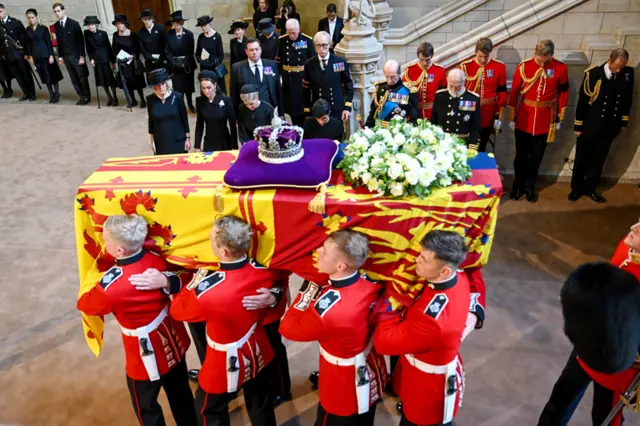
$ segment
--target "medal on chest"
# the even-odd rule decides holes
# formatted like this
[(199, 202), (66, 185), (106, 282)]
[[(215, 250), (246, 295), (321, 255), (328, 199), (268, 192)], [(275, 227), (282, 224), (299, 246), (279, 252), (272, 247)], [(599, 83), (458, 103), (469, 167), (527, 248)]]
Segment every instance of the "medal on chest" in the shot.
[(547, 69), (546, 72), (546, 76), (549, 78), (553, 78), (554, 76), (554, 69)]
[(427, 82), (430, 83), (434, 81), (435, 79), (435, 77), (433, 73), (428, 73), (427, 78)]
[(475, 111), (476, 109), (476, 102), (474, 101), (467, 101), (461, 100), (459, 103), (459, 109), (462, 111)]
[(343, 62), (338, 62), (340, 63), (334, 63), (333, 66), (333, 71), (336, 72), (341, 72), (345, 70), (345, 67)]
[(307, 42), (303, 40), (304, 41), (299, 41), (294, 43), (294, 47), (296, 50), (301, 49), (306, 49), (307, 47)]
[(487, 78), (492, 78), (494, 74), (494, 70), (493, 69), (489, 69), (488, 71), (487, 69), (486, 75), (487, 73)]

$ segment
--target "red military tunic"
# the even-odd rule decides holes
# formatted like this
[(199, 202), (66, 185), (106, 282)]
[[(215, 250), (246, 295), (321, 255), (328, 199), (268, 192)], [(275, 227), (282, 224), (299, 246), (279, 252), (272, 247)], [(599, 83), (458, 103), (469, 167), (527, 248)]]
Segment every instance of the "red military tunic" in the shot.
[(490, 59), (485, 66), (480, 66), (474, 58), (462, 63), (459, 67), (465, 72), (466, 78), (466, 89), (479, 95), (481, 107), (481, 128), (493, 127), (494, 120), (501, 120), (507, 101), (506, 68), (503, 62), (494, 59)]
[[(91, 290), (80, 296), (76, 307), (87, 315), (104, 315), (113, 313), (120, 326), (131, 331), (151, 324), (169, 305), (169, 295), (162, 290), (138, 290), (128, 281), (131, 275), (142, 273), (149, 268), (154, 268), (160, 271), (167, 271), (167, 265), (164, 259), (154, 254), (142, 250), (129, 257), (116, 260), (116, 265), (106, 272), (99, 283)], [(190, 344), (190, 340), (183, 323), (167, 315), (154, 330), (149, 330), (147, 348), (154, 352), (158, 374), (162, 376), (168, 372), (183, 359)], [(141, 343), (138, 337), (123, 332), (122, 336), (126, 359), (126, 375), (133, 380), (151, 380), (141, 357)]]
[[(508, 103), (508, 117), (511, 121), (515, 120), (516, 129), (534, 135), (548, 134), (547, 142), (553, 142), (555, 138), (555, 124), (563, 121), (568, 100), (568, 73), (567, 66), (562, 62), (552, 58), (541, 67), (535, 62), (533, 57), (520, 63), (516, 68), (512, 82), (512, 86)], [(517, 102), (520, 96), (520, 103)]]
[(381, 322), (376, 329), (374, 335), (374, 345), (379, 353), (387, 355), (401, 355), (400, 362), (394, 373), (394, 381), (400, 385), (398, 391), (403, 403), (403, 413), (410, 422), (420, 425), (451, 422), (461, 403), (464, 390), (464, 375), (459, 350), (469, 310), (470, 291), (468, 279), (464, 273), (460, 271), (450, 279), (441, 283), (431, 283), (425, 287), (418, 299), (407, 311), (404, 319), (398, 318)]
[(242, 304), (244, 296), (255, 295), (259, 288), (272, 286), (278, 275), (278, 271), (270, 270), (245, 256), (242, 260), (229, 263), (221, 262), (219, 271), (215, 272), (201, 269), (195, 274), (191, 283), (176, 296), (171, 304), (170, 312), (173, 317), (182, 321), (195, 322), (206, 321), (206, 329), (208, 345), (205, 360), (199, 375), (199, 385), (206, 393), (219, 394), (237, 391), (243, 383), (255, 377), (274, 358), (266, 333), (260, 321), (261, 310), (247, 311)]
[[(298, 341), (318, 341), (321, 347), (319, 385), (320, 403), (327, 413), (341, 416), (349, 416), (368, 411), (380, 397), (387, 381), (387, 373), (384, 358), (376, 353), (371, 344), (372, 330), (368, 320), (371, 307), (375, 304), (382, 287), (363, 278), (357, 272), (349, 277), (339, 280), (330, 280), (330, 285), (322, 288), (312, 283), (302, 289), (283, 318), (280, 327), (281, 334), (289, 340)], [(366, 367), (369, 383), (357, 386), (356, 358), (361, 361), (361, 373)], [(360, 411), (359, 408), (358, 393), (360, 393)]]
[(423, 69), (419, 62), (407, 68), (403, 74), (402, 79), (405, 83), (418, 89), (417, 94), (418, 98), (419, 118), (423, 118), (430, 119), (436, 92), (440, 89), (447, 87), (446, 72), (444, 68), (438, 65), (432, 63), (427, 70)]

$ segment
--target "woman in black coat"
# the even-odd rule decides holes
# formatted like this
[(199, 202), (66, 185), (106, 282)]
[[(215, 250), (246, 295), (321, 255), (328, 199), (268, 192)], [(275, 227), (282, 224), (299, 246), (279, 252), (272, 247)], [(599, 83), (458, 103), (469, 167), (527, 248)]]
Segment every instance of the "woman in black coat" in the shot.
[(185, 19), (182, 16), (182, 11), (178, 10), (171, 14), (171, 20), (166, 24), (174, 26), (167, 34), (166, 56), (169, 70), (173, 73), (172, 80), (175, 91), (182, 93), (186, 97), (187, 105), (192, 113), (196, 112), (193, 103), (192, 96), (195, 91), (194, 78), (194, 72), (197, 67), (194, 55), (194, 49), (195, 45), (194, 36), (192, 32), (183, 28)]
[[(118, 100), (116, 92), (116, 88), (117, 84), (112, 70), (115, 66), (116, 60), (107, 33), (97, 28), (100, 23), (99, 19), (95, 16), (87, 16), (84, 20), (84, 25), (89, 27), (84, 32), (84, 37), (87, 55), (94, 70), (94, 74), (96, 87), (103, 87), (108, 99), (107, 106), (118, 106)], [(95, 94), (99, 97), (99, 92)], [(111, 89), (111, 94), (108, 90)]]
[(154, 94), (147, 96), (148, 124), (148, 131), (153, 152), (157, 155), (187, 153), (191, 146), (188, 117), (183, 98), (181, 93), (172, 91), (169, 73), (166, 69), (162, 68), (148, 73), (147, 78), (149, 85), (153, 87)]
[(230, 66), (232, 67), (234, 63), (247, 59), (246, 51), (246, 41), (245, 32), (248, 27), (249, 23), (242, 21), (234, 21), (231, 25), (230, 29), (228, 32), (229, 35), (233, 35), (236, 37), (230, 40)]
[[(131, 107), (138, 105), (136, 100), (134, 91), (137, 91), (141, 101), (140, 108), (146, 108), (146, 102), (143, 94), (143, 90), (146, 86), (143, 71), (143, 66), (139, 58), (141, 53), (140, 48), (140, 44), (136, 33), (129, 30), (129, 23), (126, 15), (120, 14), (116, 14), (112, 23), (119, 30), (113, 35), (112, 50), (117, 60), (118, 74), (118, 84), (120, 88), (124, 89), (122, 79), (132, 99)], [(121, 53), (129, 55), (125, 60), (120, 58)]]
[[(215, 71), (218, 66), (223, 63), (224, 57), (224, 50), (221, 35), (210, 25), (213, 20), (210, 16), (202, 16), (197, 19), (197, 26), (201, 27), (203, 33), (199, 35), (197, 42), (195, 55), (196, 59), (200, 64), (201, 71), (208, 70)], [(217, 90), (226, 94), (226, 85), (223, 77), (218, 79)], [(208, 58), (202, 59), (203, 49), (208, 53)]]
[[(235, 109), (232, 102), (231, 98), (221, 93), (216, 91), (216, 83), (217, 77), (215, 73), (211, 71), (202, 71), (198, 77), (200, 84), (202, 95), (196, 99), (197, 118), (196, 125), (196, 132), (194, 146), (197, 151), (203, 151), (207, 152), (229, 150), (237, 149), (237, 135)], [(205, 132), (204, 140), (202, 140), (203, 132)]]
[(39, 24), (36, 9), (28, 9), (26, 13), (27, 19), (29, 24), (26, 31), (29, 43), (25, 47), (25, 55), (32, 60), (43, 84), (47, 86), (50, 96), (50, 103), (58, 103), (60, 98), (59, 89), (59, 83), (63, 78), (57, 62), (54, 57), (54, 55), (50, 32), (46, 26)]

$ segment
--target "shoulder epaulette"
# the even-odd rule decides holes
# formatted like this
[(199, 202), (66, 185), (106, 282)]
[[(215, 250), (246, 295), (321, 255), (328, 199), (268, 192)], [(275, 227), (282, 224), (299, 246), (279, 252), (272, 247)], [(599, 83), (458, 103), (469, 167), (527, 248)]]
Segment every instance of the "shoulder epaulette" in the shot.
[(500, 64), (503, 64), (504, 66), (504, 62), (501, 61), (497, 59), (493, 58), (492, 57), (492, 61), (496, 62)]
[(283, 34), (285, 35), (282, 35), (278, 38), (281, 39), (289, 36), (287, 35), (289, 34)]
[(409, 83), (405, 82), (403, 83), (404, 87), (405, 87), (409, 89), (411, 93), (416, 93), (420, 90), (414, 85), (410, 85)]
[(464, 61), (459, 65), (463, 65), (469, 63), (473, 61), (473, 58), (472, 58), (470, 59), (469, 59), (465, 61)]
[(304, 33), (301, 33), (302, 35), (308, 38), (312, 39), (312, 37)]
[(449, 90), (446, 88), (442, 88), (444, 89), (440, 89), (436, 91), (436, 95), (438, 93), (444, 92)]
[(585, 70), (584, 73), (586, 73), (592, 70), (593, 69), (598, 67), (598, 65), (594, 65), (590, 67)]
[(472, 91), (468, 90), (467, 91), (467, 92), (479, 98), (481, 97), (476, 93)]
[(552, 59), (559, 63), (564, 65), (564, 62), (554, 57)]
[(265, 266), (260, 263), (255, 259), (251, 258), (249, 262), (251, 265), (252, 266), (257, 269), (267, 269), (266, 266)]
[(114, 282), (118, 279), (123, 275), (123, 271), (121, 267), (117, 266), (113, 266), (104, 274), (99, 283), (100, 286), (105, 290)]
[[(194, 290), (195, 296), (199, 298), (199, 297), (225, 280), (225, 272), (221, 271), (218, 271), (197, 282), (193, 287), (190, 283), (189, 287)], [(194, 280), (192, 284), (196, 281)]]
[(374, 85), (377, 86), (386, 82), (386, 80), (380, 80), (373, 82)]

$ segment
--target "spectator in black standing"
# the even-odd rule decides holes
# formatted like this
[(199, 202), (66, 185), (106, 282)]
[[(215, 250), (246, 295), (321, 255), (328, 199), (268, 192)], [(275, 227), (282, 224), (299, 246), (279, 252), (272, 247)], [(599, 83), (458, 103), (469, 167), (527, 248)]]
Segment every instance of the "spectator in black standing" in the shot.
[(216, 72), (218, 79), (217, 90), (226, 94), (226, 86), (224, 76), (227, 72), (223, 64), (224, 58), (224, 52), (221, 35), (215, 30), (211, 24), (213, 18), (207, 15), (197, 18), (197, 26), (202, 29), (202, 33), (198, 37), (195, 56), (200, 65), (201, 71), (208, 70)]
[[(137, 34), (129, 30), (129, 23), (126, 15), (122, 14), (116, 14), (112, 24), (115, 25), (118, 31), (113, 34), (112, 51), (116, 57), (119, 76), (117, 78), (119, 87), (123, 89), (122, 84), (123, 79), (132, 99), (131, 108), (138, 105), (135, 95), (136, 90), (140, 98), (140, 109), (146, 108), (147, 105), (142, 91), (146, 87), (143, 66), (139, 58), (140, 54), (140, 45)], [(120, 51), (129, 56), (120, 60)]]
[(246, 39), (245, 32), (249, 24), (241, 20), (235, 20), (231, 25), (228, 34), (236, 37), (230, 40), (230, 64), (232, 67), (234, 63), (248, 59), (245, 52), (246, 44)]
[(65, 65), (68, 72), (74, 88), (80, 98), (75, 105), (86, 105), (90, 103), (91, 99), (90, 85), (88, 79), (89, 73), (85, 57), (85, 46), (82, 29), (77, 21), (67, 17), (64, 5), (60, 3), (53, 3), (53, 11), (58, 20), (54, 25), (58, 47), (58, 52), (60, 65)]
[(247, 84), (242, 86), (240, 93), (240, 98), (242, 103), (239, 107), (238, 112), (238, 135), (241, 143), (245, 143), (254, 139), (253, 134), (256, 127), (270, 125), (274, 116), (274, 108), (268, 103), (261, 100), (256, 86), (252, 84)]
[(187, 153), (191, 146), (188, 116), (181, 93), (173, 91), (168, 70), (161, 68), (147, 73), (147, 82), (153, 89), (154, 93), (147, 97), (148, 123), (148, 129), (152, 150), (157, 155)]
[(155, 23), (155, 18), (151, 10), (146, 9), (140, 12), (139, 19), (145, 24), (139, 30), (138, 35), (141, 51), (145, 64), (145, 70), (147, 73), (153, 70), (163, 68), (165, 59), (166, 37), (163, 26)]
[(237, 149), (237, 135), (235, 110), (231, 98), (216, 90), (216, 83), (217, 77), (215, 73), (206, 69), (198, 74), (202, 96), (196, 98), (197, 114), (196, 129), (194, 147), (197, 151), (203, 151), (207, 152), (229, 150)]
[(304, 135), (305, 139), (330, 139), (342, 142), (344, 138), (344, 125), (342, 121), (330, 116), (331, 110), (329, 102), (324, 99), (318, 99), (312, 108), (312, 116), (306, 118), (304, 125)]
[[(3, 38), (0, 48), (9, 70), (7, 77), (11, 75), (16, 78), (23, 94), (19, 101), (24, 101), (28, 99), (32, 101), (36, 99), (35, 90), (35, 84), (30, 70), (30, 66), (25, 58), (25, 53), (21, 48), (27, 44), (25, 27), (20, 20), (8, 16), (4, 5), (0, 3), (0, 24), (3, 30), (1, 33)], [(13, 93), (9, 83), (5, 89), (5, 98), (11, 97)]]
[(46, 84), (50, 97), (50, 103), (58, 103), (60, 98), (59, 89), (59, 82), (63, 77), (59, 67), (54, 57), (54, 53), (49, 30), (45, 25), (39, 25), (37, 9), (29, 9), (25, 12), (29, 24), (26, 31), (29, 42), (25, 47), (25, 53), (33, 62), (43, 84)]
[(260, 40), (262, 49), (262, 58), (264, 59), (275, 60), (277, 55), (279, 36), (275, 31), (275, 27), (272, 20), (269, 18), (264, 18), (259, 22), (257, 31), (258, 33), (258, 39)]
[(195, 91), (194, 78), (194, 73), (197, 66), (194, 55), (195, 43), (194, 36), (192, 32), (184, 28), (184, 22), (187, 20), (183, 18), (181, 9), (171, 13), (171, 20), (166, 24), (174, 26), (167, 35), (166, 55), (168, 68), (173, 74), (172, 79), (173, 85), (175, 90), (183, 94), (186, 99), (189, 110), (194, 114), (196, 111), (193, 105), (192, 95)]
[[(118, 106), (119, 103), (116, 92), (116, 88), (117, 84), (112, 70), (115, 66), (116, 60), (108, 36), (106, 32), (98, 29), (100, 22), (96, 16), (87, 16), (84, 20), (84, 25), (88, 27), (84, 33), (87, 55), (94, 72), (96, 87), (102, 87), (107, 95), (108, 99), (107, 106)], [(98, 92), (95, 96), (99, 96)]]
[(292, 19), (296, 19), (301, 27), (301, 19), (299, 13), (297, 13), (295, 3), (291, 0), (285, 0), (280, 10), (280, 14), (276, 21), (276, 27), (278, 31), (282, 34), (286, 33), (286, 26), (287, 20)]
[(319, 20), (318, 27), (318, 32), (324, 31), (330, 34), (331, 38), (331, 47), (330, 51), (332, 52), (335, 47), (340, 41), (343, 38), (342, 31), (344, 27), (344, 23), (343, 19), (337, 16), (337, 6), (331, 2), (326, 9), (327, 17)]
[(257, 38), (258, 34), (258, 25), (260, 21), (265, 18), (271, 18), (273, 23), (275, 20), (278, 4), (277, 0), (270, 1), (268, 0), (254, 0), (253, 4), (254, 6), (253, 25)]

